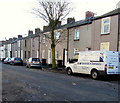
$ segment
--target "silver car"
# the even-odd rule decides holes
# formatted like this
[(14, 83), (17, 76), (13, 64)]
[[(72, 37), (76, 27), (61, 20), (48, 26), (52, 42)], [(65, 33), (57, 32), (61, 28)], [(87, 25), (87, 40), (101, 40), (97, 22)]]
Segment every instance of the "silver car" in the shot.
[(35, 67), (40, 67), (41, 69), (41, 62), (39, 58), (29, 58), (26, 63), (26, 67), (30, 67), (28, 68)]
[(10, 64), (11, 58), (7, 57), (4, 61), (3, 63), (6, 64)]

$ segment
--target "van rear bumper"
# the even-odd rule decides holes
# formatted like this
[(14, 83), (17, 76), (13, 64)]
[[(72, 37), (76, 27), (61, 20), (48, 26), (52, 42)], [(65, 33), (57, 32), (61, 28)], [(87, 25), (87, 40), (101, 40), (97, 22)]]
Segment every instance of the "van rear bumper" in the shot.
[(107, 75), (106, 71), (101, 70), (97, 72), (99, 72), (99, 76), (100, 75), (104, 76)]

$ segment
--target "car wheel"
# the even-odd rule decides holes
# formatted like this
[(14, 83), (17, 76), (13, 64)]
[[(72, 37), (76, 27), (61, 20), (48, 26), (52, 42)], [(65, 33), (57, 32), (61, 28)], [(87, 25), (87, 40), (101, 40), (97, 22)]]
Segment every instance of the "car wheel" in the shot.
[(98, 80), (99, 74), (97, 70), (93, 70), (91, 73), (91, 77), (96, 80), (97, 78)]
[(25, 66), (28, 68), (28, 65)]
[(72, 74), (72, 72), (71, 68), (68, 68), (67, 70), (67, 74), (70, 75)]
[(31, 65), (29, 63), (28, 68), (31, 68)]
[(12, 65), (15, 65), (13, 61)]

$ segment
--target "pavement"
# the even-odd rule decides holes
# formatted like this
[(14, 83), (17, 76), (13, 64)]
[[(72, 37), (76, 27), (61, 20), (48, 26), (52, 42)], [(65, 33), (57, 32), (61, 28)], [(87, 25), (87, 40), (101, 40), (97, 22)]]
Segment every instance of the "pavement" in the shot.
[(65, 67), (58, 67), (55, 69), (50, 68), (52, 67), (46, 66), (42, 66), (42, 70), (44, 71), (53, 72), (65, 74), (66, 72)]

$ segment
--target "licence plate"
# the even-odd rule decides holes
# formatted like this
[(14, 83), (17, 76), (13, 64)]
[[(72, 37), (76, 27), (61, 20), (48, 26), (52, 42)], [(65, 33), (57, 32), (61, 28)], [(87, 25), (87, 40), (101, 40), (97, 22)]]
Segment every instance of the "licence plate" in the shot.
[(114, 67), (108, 67), (108, 69), (114, 69)]
[(38, 64), (40, 62), (33, 62)]

